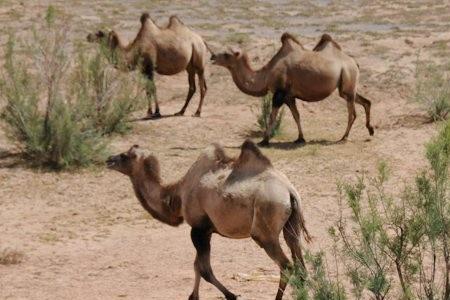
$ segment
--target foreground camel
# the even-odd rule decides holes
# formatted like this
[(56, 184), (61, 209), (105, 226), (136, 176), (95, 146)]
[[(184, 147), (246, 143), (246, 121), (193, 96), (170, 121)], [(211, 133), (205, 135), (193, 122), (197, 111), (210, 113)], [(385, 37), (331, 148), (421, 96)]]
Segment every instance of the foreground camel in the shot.
[[(116, 32), (112, 31), (107, 34), (102, 31), (93, 34), (89, 34), (87, 38), (89, 42), (94, 42), (103, 43), (111, 49), (115, 56), (113, 63), (119, 68), (125, 71), (130, 71), (140, 67), (142, 71), (149, 80), (153, 80), (153, 71), (155, 70), (158, 74), (165, 75), (173, 75), (179, 73), (184, 70), (188, 72), (189, 91), (184, 105), (180, 111), (174, 115), (183, 115), (191, 99), (196, 91), (195, 75), (197, 74), (199, 80), (200, 90), (200, 100), (198, 108), (194, 116), (200, 117), (203, 102), (207, 89), (204, 73), (207, 60), (208, 49), (201, 36), (191, 30), (186, 26), (175, 16), (170, 16), (168, 26), (164, 28), (159, 27), (150, 19), (149, 14), (145, 13), (140, 17), (141, 27), (133, 42), (125, 46), (119, 37)], [(161, 116), (154, 86), (147, 86), (147, 95), (149, 100), (147, 118), (159, 118)], [(153, 115), (150, 98), (153, 96), (155, 100), (155, 112)]]
[(225, 67), (230, 71), (233, 79), (238, 88), (243, 92), (250, 95), (259, 97), (265, 95), (269, 92), (273, 92), (272, 107), (272, 112), (270, 116), (269, 125), (260, 144), (264, 146), (269, 145), (270, 133), (279, 110), (283, 104), (287, 104), (297, 124), (299, 135), (295, 143), (304, 144), (305, 142), (300, 123), (300, 117), (295, 100), (297, 98), (304, 101), (313, 102), (322, 100), (329, 96), (334, 90), (339, 89), (339, 95), (347, 101), (348, 115), (348, 124), (344, 135), (341, 140), (346, 140), (356, 116), (355, 102), (360, 104), (364, 107), (366, 115), (366, 126), (370, 135), (374, 135), (374, 130), (370, 123), (370, 112), (371, 102), (357, 93), (357, 89), (359, 73), (359, 68), (354, 59), (343, 52), (338, 44), (327, 34), (323, 35), (320, 41), (313, 51), (305, 49), (297, 39), (288, 33), (284, 33), (281, 38), (282, 46), (272, 59), (263, 67), (256, 71), (251, 68), (247, 54), (238, 50), (232, 50), (217, 54), (213, 54), (211, 58), (214, 64)]
[(306, 240), (310, 240), (301, 209), (299, 194), (283, 173), (274, 169), (270, 162), (251, 141), (245, 141), (241, 148), (241, 154), (236, 160), (228, 158), (219, 146), (215, 145), (207, 149), (190, 168), (184, 177), (177, 182), (169, 185), (162, 184), (158, 160), (153, 155), (148, 155), (136, 145), (124, 153), (110, 157), (107, 161), (108, 168), (118, 171), (130, 177), (136, 195), (141, 204), (155, 219), (172, 226), (177, 226), (186, 221), (191, 227), (191, 239), (197, 251), (194, 267), (195, 271), (195, 280), (194, 289), (188, 300), (199, 300), (199, 286), (201, 277), (218, 288), (228, 300), (238, 298), (220, 283), (214, 275), (210, 263), (210, 242), (212, 233), (216, 233), (229, 238), (238, 239), (250, 237), (277, 263), (280, 269), (280, 281), (276, 299), (281, 300), (287, 283), (284, 275), (290, 264), (280, 245), (279, 236), (282, 230), (287, 244), (291, 251), (293, 262), (304, 265), (300, 241), (300, 232), (303, 232)]

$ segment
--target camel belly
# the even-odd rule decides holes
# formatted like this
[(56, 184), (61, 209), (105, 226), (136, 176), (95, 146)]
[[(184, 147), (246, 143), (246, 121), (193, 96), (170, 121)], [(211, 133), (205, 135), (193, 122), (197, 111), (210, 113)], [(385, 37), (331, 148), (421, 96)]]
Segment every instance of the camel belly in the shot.
[(288, 69), (288, 79), (287, 86), (289, 86), (292, 94), (298, 98), (307, 101), (320, 101), (332, 94), (339, 84), (341, 76), (341, 70), (339, 66), (327, 65), (312, 66), (301, 64), (295, 65)]
[(222, 210), (214, 210), (209, 212), (208, 216), (215, 228), (216, 232), (226, 237), (233, 238), (237, 239), (250, 237), (253, 219), (253, 208), (244, 207), (237, 207), (229, 208), (225, 202), (223, 205), (219, 205), (224, 209)]
[(156, 70), (158, 74), (165, 75), (173, 75), (181, 72), (186, 69), (191, 59), (192, 53), (188, 51), (182, 51), (179, 49), (173, 48), (169, 48), (162, 51), (160, 48), (157, 53), (156, 66)]
[(249, 237), (252, 228), (253, 218), (253, 202), (249, 199), (236, 198), (230, 195), (221, 195), (220, 197), (217, 191), (211, 191), (207, 201), (203, 202), (203, 207), (204, 211), (218, 233), (224, 236), (237, 239)]

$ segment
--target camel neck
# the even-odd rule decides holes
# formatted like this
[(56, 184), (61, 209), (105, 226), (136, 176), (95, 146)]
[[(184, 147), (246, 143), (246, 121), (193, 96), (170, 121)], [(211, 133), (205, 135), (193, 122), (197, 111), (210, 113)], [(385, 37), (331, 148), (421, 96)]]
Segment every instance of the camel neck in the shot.
[(255, 71), (250, 67), (247, 57), (243, 57), (245, 58), (240, 59), (235, 67), (231, 69), (232, 77), (235, 83), (240, 90), (245, 93), (252, 96), (263, 96), (267, 94), (268, 90), (266, 79), (267, 71), (263, 68), (259, 70)]
[(170, 226), (178, 226), (184, 221), (181, 213), (181, 199), (178, 194), (178, 184), (164, 186), (157, 180), (152, 177), (146, 176), (138, 176), (136, 177), (131, 177), (131, 179), (136, 196), (145, 210), (146, 210), (156, 219)]

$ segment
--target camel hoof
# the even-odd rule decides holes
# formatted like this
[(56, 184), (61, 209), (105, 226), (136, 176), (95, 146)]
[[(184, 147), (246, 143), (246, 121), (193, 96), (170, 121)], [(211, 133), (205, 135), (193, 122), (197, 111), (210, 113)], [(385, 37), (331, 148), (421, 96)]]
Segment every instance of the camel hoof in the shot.
[(268, 147), (269, 145), (269, 141), (264, 139), (265, 140), (263, 140), (257, 144), (258, 146), (263, 147)]
[(175, 112), (174, 116), (183, 116), (184, 115), (184, 111), (180, 111), (176, 113)]
[(226, 300), (237, 300), (238, 297), (236, 295), (232, 294), (226, 296)]
[(297, 145), (301, 146), (306, 144), (306, 140), (305, 142), (304, 138), (298, 138), (294, 143)]
[(369, 126), (368, 129), (370, 136), (373, 136), (374, 134), (374, 130), (372, 126)]
[(160, 119), (161, 118), (161, 114), (158, 112), (160, 111), (156, 112), (152, 115), (152, 119)]
[(191, 294), (188, 299), (189, 300), (199, 300), (199, 296), (194, 296), (196, 295)]
[(201, 116), (201, 112), (199, 112), (197, 111), (196, 113), (191, 116), (196, 117), (200, 117)]

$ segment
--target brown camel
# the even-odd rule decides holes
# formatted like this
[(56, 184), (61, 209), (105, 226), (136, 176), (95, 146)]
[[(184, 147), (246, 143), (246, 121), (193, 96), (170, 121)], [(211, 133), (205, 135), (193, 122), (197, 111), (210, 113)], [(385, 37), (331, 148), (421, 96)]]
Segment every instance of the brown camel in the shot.
[(242, 144), (240, 156), (236, 159), (228, 158), (221, 147), (214, 145), (206, 150), (190, 168), (184, 177), (177, 182), (169, 185), (162, 184), (158, 160), (153, 156), (147, 154), (136, 145), (124, 153), (110, 157), (107, 161), (108, 168), (118, 171), (130, 177), (136, 195), (141, 204), (155, 219), (172, 226), (177, 226), (186, 221), (191, 227), (191, 237), (197, 253), (194, 265), (195, 275), (194, 289), (188, 300), (199, 300), (199, 286), (201, 278), (217, 287), (228, 300), (238, 298), (220, 283), (214, 275), (210, 263), (210, 240), (213, 233), (229, 238), (238, 239), (250, 237), (276, 262), (280, 269), (280, 281), (276, 299), (281, 300), (287, 283), (285, 273), (291, 264), (280, 246), (279, 236), (282, 230), (287, 244), (291, 251), (294, 263), (304, 264), (300, 242), (300, 233), (303, 232), (305, 239), (310, 240), (300, 205), (300, 196), (285, 175), (274, 169), (271, 163), (250, 140)]
[(329, 96), (334, 90), (339, 89), (339, 95), (347, 101), (348, 115), (348, 124), (344, 135), (341, 140), (346, 140), (356, 116), (354, 102), (359, 103), (364, 107), (366, 115), (366, 126), (370, 135), (374, 135), (374, 130), (370, 123), (370, 112), (371, 102), (356, 92), (359, 74), (359, 68), (355, 60), (343, 52), (338, 44), (327, 34), (323, 35), (320, 41), (313, 51), (305, 49), (297, 39), (288, 33), (284, 33), (281, 38), (282, 46), (272, 59), (263, 67), (256, 71), (251, 68), (247, 54), (238, 50), (232, 50), (217, 54), (213, 54), (211, 58), (214, 64), (225, 67), (229, 70), (236, 85), (244, 93), (258, 97), (266, 95), (269, 91), (273, 93), (272, 108), (268, 127), (260, 144), (266, 147), (269, 143), (270, 133), (279, 110), (283, 104), (287, 104), (297, 124), (299, 135), (296, 143), (305, 144), (300, 122), (300, 117), (295, 100), (297, 98), (304, 101), (313, 102), (322, 100)]
[[(112, 50), (115, 58), (113, 62), (116, 67), (126, 71), (135, 70), (138, 66), (149, 80), (153, 80), (153, 70), (162, 75), (173, 75), (179, 73), (184, 70), (188, 72), (189, 91), (184, 105), (180, 111), (174, 115), (183, 115), (191, 99), (196, 91), (195, 75), (198, 74), (200, 89), (200, 100), (198, 108), (194, 116), (200, 117), (203, 102), (207, 89), (204, 73), (207, 60), (208, 47), (201, 37), (186, 26), (175, 16), (170, 16), (168, 26), (163, 28), (157, 26), (151, 19), (146, 12), (140, 17), (141, 27), (133, 42), (125, 46), (119, 37), (116, 32), (112, 31), (107, 34), (102, 31), (93, 34), (89, 34), (87, 38), (89, 42), (96, 42), (103, 43)], [(155, 90), (153, 85), (147, 86), (147, 94), (149, 101), (147, 117), (157, 118), (161, 117)], [(153, 96), (155, 100), (155, 114), (152, 113), (151, 100)]]

